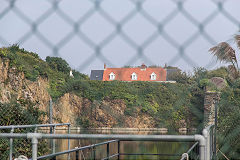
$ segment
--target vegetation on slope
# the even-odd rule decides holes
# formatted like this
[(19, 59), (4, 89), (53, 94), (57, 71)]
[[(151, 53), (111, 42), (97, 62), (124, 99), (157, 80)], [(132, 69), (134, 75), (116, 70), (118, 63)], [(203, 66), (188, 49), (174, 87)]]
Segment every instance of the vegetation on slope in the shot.
[[(219, 107), (219, 148), (230, 157), (239, 157), (239, 138), (236, 136), (239, 135), (239, 127), (235, 127), (240, 121), (239, 113), (240, 109), (239, 98), (240, 100), (240, 91), (239, 79), (236, 61), (233, 61), (232, 66), (236, 68), (234, 69), (222, 67), (213, 71), (209, 71), (203, 68), (199, 68), (195, 69), (193, 75), (179, 72), (171, 76), (171, 79), (176, 80), (177, 84), (168, 84), (149, 82), (130, 82), (132, 83), (115, 81), (110, 82), (96, 81), (90, 81), (88, 77), (85, 75), (73, 70), (74, 78), (69, 76), (70, 67), (65, 60), (57, 57), (47, 57), (45, 61), (41, 60), (37, 54), (20, 49), (16, 44), (10, 47), (0, 49), (0, 56), (3, 58), (9, 59), (10, 65), (18, 70), (24, 72), (26, 78), (32, 81), (36, 81), (40, 76), (49, 79), (49, 92), (52, 98), (56, 100), (66, 93), (73, 93), (81, 97), (86, 98), (93, 102), (96, 101), (102, 101), (105, 99), (121, 99), (126, 103), (127, 107), (124, 111), (126, 115), (136, 116), (136, 110), (141, 110), (141, 112), (151, 115), (154, 119), (156, 123), (156, 127), (166, 127), (175, 129), (182, 125), (179, 123), (184, 119), (188, 127), (195, 127), (201, 129), (202, 116), (203, 112), (204, 94), (205, 87), (210, 85), (208, 79), (215, 77), (221, 77), (225, 79), (228, 84), (226, 88), (222, 90), (221, 99)], [(86, 118), (79, 121), (81, 125), (86, 122)], [(222, 50), (219, 48), (215, 48), (215, 54), (220, 53), (216, 49)], [(91, 122), (87, 121), (85, 127), (89, 126)], [(223, 138), (223, 137), (227, 137), (227, 141)], [(229, 58), (227, 62), (231, 61)]]
[(111, 82), (95, 81), (90, 81), (87, 76), (76, 71), (73, 71), (74, 78), (69, 76), (69, 72), (71, 69), (65, 60), (58, 57), (47, 57), (45, 61), (40, 59), (36, 53), (28, 52), (23, 49), (21, 49), (16, 45), (9, 47), (0, 49), (0, 56), (10, 60), (10, 65), (20, 71), (24, 72), (26, 78), (32, 81), (37, 80), (39, 76), (47, 78), (49, 82), (49, 92), (52, 98), (56, 100), (66, 93), (74, 93), (80, 97), (86, 98), (93, 102), (94, 101), (101, 101), (105, 99), (122, 99), (128, 107), (124, 111), (126, 115), (136, 116), (136, 110), (141, 110), (141, 112), (151, 115), (157, 123), (156, 122), (156, 127), (179, 128), (180, 124), (179, 125), (180, 120), (186, 120), (187, 125), (197, 127), (201, 120), (200, 116), (191, 115), (197, 113), (202, 113), (203, 97), (204, 92), (202, 87), (194, 81), (194, 78), (183, 74), (181, 80), (179, 77), (178, 79), (180, 83), (172, 84), (166, 84), (150, 82), (134, 82), (130, 83), (115, 81)]
[[(40, 124), (43, 122), (42, 120), (46, 114), (47, 113), (40, 111), (37, 107), (36, 109), (35, 105), (28, 101), (24, 100), (18, 102), (14, 99), (10, 99), (10, 103), (3, 103), (5, 104), (0, 103), (0, 124), (1, 126), (14, 125), (25, 125), (36, 124)], [(26, 156), (31, 157), (31, 152), (28, 151), (31, 149), (31, 144), (29, 140), (18, 139), (14, 139), (14, 147), (13, 154), (17, 157), (21, 155), (25, 155)], [(9, 159), (9, 146), (9, 139), (1, 139), (0, 142), (0, 159)], [(39, 143), (38, 152), (38, 156), (45, 154), (49, 151), (47, 141), (40, 141)], [(14, 129), (14, 133), (21, 133), (34, 132), (34, 128), (27, 128), (22, 129)], [(12, 130), (9, 129), (3, 129), (5, 130), (0, 130), (0, 132), (7, 133), (8, 133)]]
[[(239, 59), (236, 53), (240, 50), (240, 35), (236, 34), (232, 39), (235, 43), (238, 49), (239, 50), (235, 50), (228, 42), (222, 42), (217, 45), (213, 47), (209, 50), (217, 59), (219, 61), (228, 64), (227, 73), (228, 82), (229, 86), (222, 90), (220, 103), (219, 108), (219, 113), (218, 118), (219, 116), (218, 137), (218, 147), (228, 158), (233, 159), (239, 159), (240, 155), (240, 137), (239, 139), (240, 132), (240, 128), (238, 125), (240, 121), (240, 76)], [(225, 159), (224, 155), (219, 154), (219, 159)]]

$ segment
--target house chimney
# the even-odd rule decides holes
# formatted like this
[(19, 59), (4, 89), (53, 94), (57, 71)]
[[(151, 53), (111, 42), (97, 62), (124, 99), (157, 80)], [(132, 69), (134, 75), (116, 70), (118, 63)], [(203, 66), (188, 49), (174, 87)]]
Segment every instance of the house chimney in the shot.
[(72, 70), (71, 69), (69, 75), (70, 73), (70, 77), (74, 77), (73, 74)]
[(104, 63), (104, 71), (106, 68), (106, 63)]
[(141, 69), (144, 69), (148, 67), (144, 64), (144, 63), (141, 65)]
[(167, 68), (167, 63), (165, 63), (164, 68)]

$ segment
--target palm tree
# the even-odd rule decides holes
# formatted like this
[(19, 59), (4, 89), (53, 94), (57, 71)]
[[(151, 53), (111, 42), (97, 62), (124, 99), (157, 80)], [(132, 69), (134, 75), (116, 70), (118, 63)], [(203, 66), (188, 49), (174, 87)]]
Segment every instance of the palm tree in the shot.
[[(228, 63), (229, 65), (228, 67), (230, 75), (233, 79), (236, 79), (240, 77), (240, 71), (239, 73), (240, 67), (239, 69), (238, 62), (236, 56), (235, 50), (231, 47), (231, 45), (226, 42), (222, 42), (217, 45), (209, 49), (210, 52), (215, 56), (216, 56), (219, 61), (222, 62)], [(235, 43), (236, 43), (239, 50), (240, 50), (240, 35), (235, 35), (234, 38)]]

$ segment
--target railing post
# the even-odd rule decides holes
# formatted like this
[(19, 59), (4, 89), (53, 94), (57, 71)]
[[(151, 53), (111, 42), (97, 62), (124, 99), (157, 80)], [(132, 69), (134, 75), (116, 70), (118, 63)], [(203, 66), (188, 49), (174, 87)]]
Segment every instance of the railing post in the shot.
[(38, 139), (42, 138), (42, 134), (40, 133), (27, 133), (27, 138), (32, 140), (32, 160), (37, 160), (37, 153), (38, 143)]
[[(199, 160), (206, 160), (206, 140), (204, 136), (202, 135), (194, 135), (195, 139), (195, 141), (198, 141), (199, 143)], [(203, 133), (206, 133), (206, 129), (204, 129)]]
[(38, 141), (37, 137), (33, 136), (32, 139), (32, 160), (37, 160), (37, 149)]
[(96, 160), (96, 149), (94, 145), (93, 150), (93, 160)]
[(52, 124), (53, 120), (53, 113), (52, 100), (50, 96), (49, 105), (49, 123)]
[[(9, 159), (12, 160), (13, 146), (13, 139), (11, 137), (9, 141), (10, 145), (10, 150), (9, 155)], [(14, 132), (14, 128), (12, 128), (11, 131), (12, 134)]]
[(118, 140), (118, 160), (120, 160), (120, 142), (122, 141)]
[(105, 159), (109, 160), (109, 143), (107, 143), (107, 158)]
[(76, 160), (79, 160), (79, 151), (76, 151)]
[[(52, 139), (51, 142), (52, 147), (51, 145), (52, 148), (52, 153), (55, 153), (55, 139)], [(57, 127), (55, 126), (51, 127), (53, 128), (52, 134), (55, 134), (55, 130), (57, 130), (55, 128)], [(56, 160), (56, 157), (52, 157), (51, 160)]]
[(205, 158), (206, 160), (210, 160), (210, 153), (211, 155), (210, 146), (211, 148), (210, 143), (210, 135), (211, 133), (210, 132), (211, 128), (207, 129), (205, 128), (202, 133), (205, 139), (206, 139), (205, 152)]
[[(68, 150), (70, 150), (70, 139), (68, 139)], [(68, 133), (69, 135), (71, 131), (70, 128), (70, 123), (68, 126)], [(68, 153), (68, 160), (70, 160), (70, 153)]]
[[(53, 151), (51, 152), (55, 153), (55, 139), (53, 139)], [(53, 129), (53, 134), (55, 134), (56, 128), (56, 126), (54, 126)]]
[(218, 106), (218, 102), (215, 102), (215, 124), (214, 129), (215, 127), (214, 132), (214, 159), (216, 160), (217, 158), (217, 156), (216, 149), (217, 151), (216, 146), (216, 138), (217, 134), (216, 131), (217, 133), (217, 129), (218, 123), (217, 125), (218, 121), (218, 117), (217, 119), (218, 113), (217, 114)]

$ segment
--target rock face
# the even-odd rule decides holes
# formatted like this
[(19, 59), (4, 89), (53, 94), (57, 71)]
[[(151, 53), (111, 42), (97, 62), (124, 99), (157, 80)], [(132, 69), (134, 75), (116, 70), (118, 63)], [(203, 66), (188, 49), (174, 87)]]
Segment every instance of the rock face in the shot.
[[(214, 125), (215, 123), (215, 116), (217, 116), (215, 110), (217, 107), (217, 103), (219, 102), (220, 98), (220, 92), (215, 91), (211, 91), (210, 92), (211, 88), (207, 88), (206, 91), (204, 101), (204, 125), (205, 127), (209, 125)], [(219, 77), (214, 77), (210, 79), (210, 81), (216, 88), (216, 89), (220, 90), (224, 89), (227, 85), (226, 81), (223, 78)]]
[[(91, 102), (90, 100), (79, 97), (71, 93), (67, 93), (53, 103), (53, 115), (55, 118), (54, 122), (59, 122), (75, 124), (77, 118), (83, 117), (95, 125), (91, 127), (119, 127), (142, 128), (153, 128), (155, 124), (151, 117), (140, 112), (140, 110), (136, 112), (135, 116), (125, 116), (124, 111), (126, 107), (125, 103), (121, 100), (114, 100), (106, 99), (100, 102), (95, 101)], [(32, 102), (43, 111), (48, 112), (49, 110), (49, 104), (50, 96), (48, 92), (49, 83), (47, 79), (44, 79), (40, 77), (34, 82), (28, 80), (24, 77), (24, 73), (18, 71), (14, 68), (9, 65), (9, 60), (0, 58), (0, 103), (8, 103), (11, 99), (22, 100), (28, 100)], [(45, 120), (46, 124), (48, 121), (48, 117)]]
[(0, 96), (0, 101), (1, 103), (5, 103), (9, 102), (11, 98), (19, 100), (29, 100), (34, 103), (42, 110), (46, 111), (46, 107), (48, 104), (50, 96), (49, 95), (47, 91), (47, 89), (48, 83), (46, 79), (39, 78), (36, 82), (32, 82), (24, 78), (24, 73), (20, 72), (19, 72), (14, 68), (9, 66), (9, 60), (0, 58)]
[(90, 127), (118, 127), (141, 128), (153, 128), (154, 124), (151, 117), (147, 115), (143, 115), (143, 114), (132, 117), (133, 116), (125, 116), (124, 111), (126, 107), (125, 103), (121, 100), (104, 100), (101, 102), (96, 101), (92, 102), (87, 99), (81, 98), (71, 93), (67, 93), (59, 99), (53, 106), (54, 110), (54, 115), (59, 118), (60, 118), (63, 123), (70, 122), (71, 124), (75, 124), (77, 117), (83, 117), (94, 125)]
[(216, 87), (216, 88), (221, 90), (221, 89), (225, 88), (227, 84), (225, 80), (223, 78), (219, 77), (214, 77), (210, 79), (211, 83), (213, 83)]

